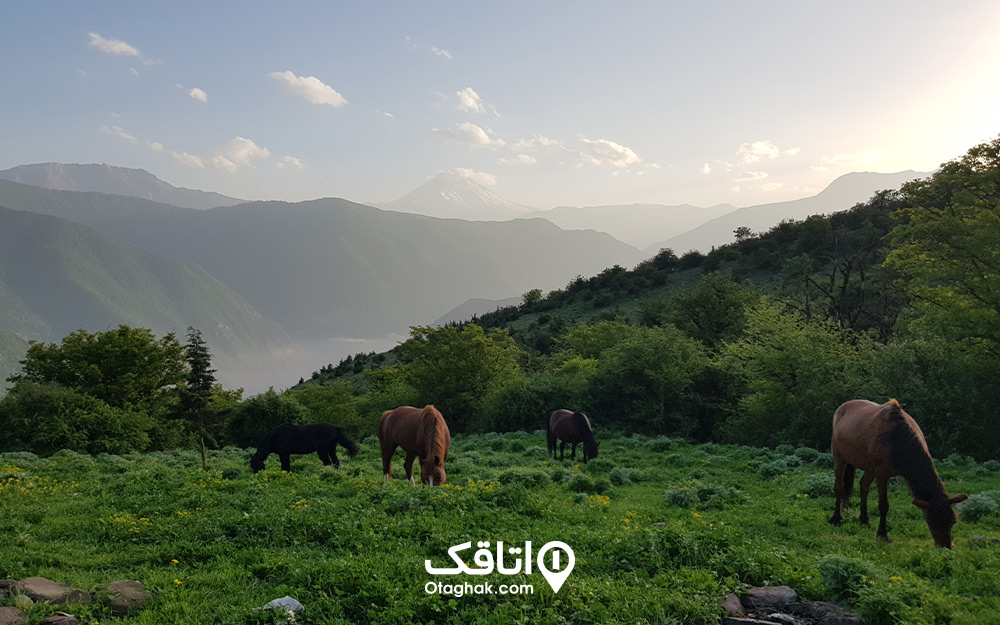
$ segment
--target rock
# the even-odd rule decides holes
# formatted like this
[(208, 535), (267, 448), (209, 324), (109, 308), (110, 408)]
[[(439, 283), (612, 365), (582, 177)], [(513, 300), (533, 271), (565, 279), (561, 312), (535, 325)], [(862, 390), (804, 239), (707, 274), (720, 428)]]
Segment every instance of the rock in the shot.
[(82, 623), (72, 615), (64, 612), (56, 612), (42, 621), (42, 625), (82, 625)]
[(755, 618), (733, 617), (727, 616), (722, 618), (721, 625), (775, 625), (775, 621), (766, 620), (762, 620)]
[(653, 527), (657, 527), (661, 528), (665, 527), (666, 523), (664, 522), (655, 522), (651, 524)]
[(787, 625), (799, 625), (801, 622), (792, 615), (780, 612), (768, 614), (767, 619), (774, 623), (779, 623)]
[(811, 602), (801, 611), (809, 618), (822, 625), (864, 625), (864, 621), (860, 616), (845, 609), (835, 604), (827, 602)]
[(795, 602), (798, 598), (797, 593), (789, 587), (785, 586), (777, 586), (775, 587), (757, 587), (749, 589), (745, 595), (741, 597), (742, 605), (748, 610), (759, 610), (769, 608), (776, 609), (780, 609), (789, 604)]
[(0, 607), (0, 625), (4, 625), (27, 622), (24, 616), (18, 609), (11, 607)]
[(289, 596), (287, 596), (273, 600), (263, 606), (258, 610), (275, 609), (293, 613), (297, 613), (304, 610), (304, 606), (295, 599)]
[(727, 597), (723, 604), (723, 607), (727, 615), (739, 617), (746, 616), (746, 613), (741, 602), (739, 597), (734, 593), (730, 593)]
[(117, 616), (124, 616), (131, 610), (142, 607), (148, 602), (150, 595), (139, 581), (133, 580), (121, 580), (95, 587), (94, 594), (105, 596), (109, 599), (112, 612)]
[(92, 599), (88, 592), (73, 588), (67, 584), (62, 584), (40, 577), (32, 577), (20, 581), (16, 587), (18, 591), (27, 595), (33, 600), (58, 605), (63, 605), (72, 603), (85, 605), (92, 604)]
[(970, 537), (970, 545), (974, 547), (990, 545), (994, 545), (1000, 542), (1000, 538), (994, 537), (986, 537), (982, 535), (977, 534)]

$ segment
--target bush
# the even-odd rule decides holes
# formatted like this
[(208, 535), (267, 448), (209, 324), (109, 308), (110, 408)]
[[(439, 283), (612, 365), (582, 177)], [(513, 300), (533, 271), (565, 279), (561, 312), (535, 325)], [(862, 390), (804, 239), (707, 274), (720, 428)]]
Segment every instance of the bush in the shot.
[(837, 599), (850, 599), (856, 596), (859, 589), (863, 587), (868, 578), (873, 576), (872, 566), (867, 562), (839, 555), (831, 555), (823, 558), (819, 561), (818, 566), (824, 585), (831, 596)]
[(967, 500), (958, 504), (956, 508), (959, 512), (962, 521), (974, 523), (989, 515), (993, 514), (1000, 506), (995, 499), (987, 493), (972, 494)]
[(665, 496), (668, 506), (678, 508), (689, 508), (694, 506), (698, 501), (697, 496), (692, 488), (683, 488), (681, 489), (674, 489), (665, 491)]

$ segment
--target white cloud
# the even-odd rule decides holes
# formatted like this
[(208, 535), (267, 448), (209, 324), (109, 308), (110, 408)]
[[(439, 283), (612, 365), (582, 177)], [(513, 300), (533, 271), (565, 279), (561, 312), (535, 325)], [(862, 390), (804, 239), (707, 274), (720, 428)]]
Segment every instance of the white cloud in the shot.
[(339, 108), (347, 105), (347, 100), (330, 86), (325, 84), (314, 76), (298, 76), (289, 71), (271, 73), (270, 77), (279, 81), (285, 89), (301, 97), (314, 104), (323, 104)]
[(764, 159), (774, 159), (780, 156), (781, 152), (779, 148), (769, 141), (765, 140), (751, 143), (744, 143), (738, 148), (738, 152), (742, 157), (742, 161), (746, 164), (758, 162)]
[(435, 46), (430, 46), (429, 49), (436, 55), (450, 60), (452, 57), (451, 53), (446, 50), (440, 48)]
[(89, 46), (109, 54), (128, 56), (132, 56), (142, 58), (140, 51), (133, 46), (121, 40), (115, 39), (106, 39), (94, 32), (88, 32), (90, 39)]
[(481, 172), (466, 168), (456, 168), (448, 171), (448, 172), (463, 178), (474, 182), (483, 186), (489, 187), (496, 186), (498, 182), (495, 176), (489, 173)]
[(127, 133), (121, 128), (117, 126), (102, 126), (99, 130), (106, 134), (123, 139), (132, 143), (137, 143), (137, 139), (133, 136)]
[(501, 158), (497, 160), (497, 163), (501, 165), (532, 165), (537, 163), (537, 160), (532, 156), (524, 153), (515, 155), (513, 158)]
[(164, 152), (164, 147), (161, 143), (157, 142), (151, 142), (147, 144), (151, 150), (155, 152)]
[(780, 190), (784, 187), (783, 183), (775, 182), (761, 185), (758, 187), (761, 191), (768, 192), (772, 192)]
[(801, 150), (801, 148), (797, 147), (793, 148), (791, 148), (784, 151), (784, 154), (788, 156), (794, 156), (798, 154)]
[(492, 136), (490, 129), (484, 129), (477, 125), (469, 122), (464, 122), (451, 129), (439, 129), (435, 128), (431, 130), (432, 133), (438, 135), (449, 138), (458, 142), (477, 147), (485, 147), (494, 149), (503, 147), (507, 144), (503, 140)]
[(290, 156), (285, 156), (275, 163), (275, 166), (280, 169), (289, 168), (300, 170), (304, 169), (304, 165), (299, 158)]
[(822, 158), (822, 162), (826, 165), (837, 167), (845, 167), (854, 168), (864, 166), (868, 164), (875, 159), (875, 155), (869, 154), (841, 154), (839, 155), (827, 156)]
[(395, 117), (392, 113), (386, 112), (385, 113), (384, 111), (383, 116), (389, 119), (395, 119)]
[(187, 93), (191, 97), (202, 102), (207, 102), (207, 96), (206, 92), (199, 88), (193, 88)]
[(536, 135), (530, 139), (522, 139), (511, 146), (513, 150), (520, 152), (527, 152), (553, 154), (571, 152), (561, 142), (541, 135)]
[(710, 174), (712, 170), (711, 166), (707, 163), (705, 163), (701, 169), (702, 170), (700, 170), (702, 174), (706, 175)]
[(761, 180), (766, 178), (770, 175), (768, 173), (756, 171), (750, 172), (744, 172), (736, 176), (734, 180), (737, 182), (744, 182)]
[(241, 168), (252, 167), (251, 159), (256, 158), (265, 159), (271, 157), (268, 149), (257, 145), (251, 140), (239, 136), (226, 143), (212, 159), (212, 166), (234, 174)]
[(471, 113), (485, 113), (485, 108), (480, 97), (470, 86), (457, 92), (458, 104), (458, 109)]
[(129, 68), (129, 73), (134, 76), (137, 77), (140, 75), (138, 71), (134, 68)]
[(172, 157), (183, 165), (190, 167), (205, 169), (206, 167), (205, 161), (201, 157), (184, 152), (175, 152), (174, 151), (170, 152), (171, 157)]
[(608, 165), (618, 168), (622, 168), (642, 163), (641, 159), (631, 149), (611, 141), (603, 139), (592, 140), (585, 138), (580, 138), (581, 147), (580, 156), (586, 161), (597, 166)]

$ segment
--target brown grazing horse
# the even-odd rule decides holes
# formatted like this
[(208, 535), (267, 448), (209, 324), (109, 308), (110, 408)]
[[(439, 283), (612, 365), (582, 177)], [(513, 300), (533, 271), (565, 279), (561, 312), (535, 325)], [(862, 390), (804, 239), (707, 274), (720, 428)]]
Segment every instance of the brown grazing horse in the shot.
[(412, 466), (415, 458), (420, 457), (421, 481), (432, 486), (443, 484), (447, 479), (444, 466), (451, 440), (449, 429), (441, 413), (432, 405), (428, 405), (423, 409), (407, 406), (384, 412), (377, 432), (382, 453), (384, 480), (384, 484), (388, 482), (391, 474), (391, 461), (397, 447), (401, 447), (406, 453), (404, 465), (407, 477), (411, 485), (415, 485), (412, 475)]
[(591, 424), (587, 416), (580, 412), (573, 412), (563, 409), (558, 409), (551, 414), (548, 426), (547, 437), (549, 453), (554, 459), (557, 441), (559, 441), (560, 460), (564, 459), (564, 449), (567, 442), (572, 443), (571, 459), (575, 459), (575, 450), (578, 443), (583, 443), (584, 463), (587, 463), (589, 458), (597, 458), (599, 445), (595, 439), (592, 432)]
[(923, 434), (914, 419), (904, 411), (895, 399), (881, 405), (865, 400), (851, 400), (841, 405), (834, 414), (831, 446), (834, 459), (836, 505), (830, 524), (841, 525), (841, 505), (848, 506), (853, 488), (855, 469), (865, 471), (860, 483), (860, 523), (868, 524), (867, 499), (871, 482), (876, 481), (878, 491), (880, 521), (876, 536), (888, 542), (886, 518), (889, 507), (887, 489), (889, 477), (900, 475), (905, 479), (914, 498), (913, 504), (921, 509), (937, 547), (953, 548), (952, 529), (958, 517), (952, 506), (966, 499), (967, 495), (949, 496), (936, 471)]

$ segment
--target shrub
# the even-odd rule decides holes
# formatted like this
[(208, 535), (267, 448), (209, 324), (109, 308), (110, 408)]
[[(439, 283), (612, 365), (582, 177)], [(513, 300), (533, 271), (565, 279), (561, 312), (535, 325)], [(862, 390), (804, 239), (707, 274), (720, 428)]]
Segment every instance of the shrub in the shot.
[(839, 555), (831, 555), (823, 558), (819, 561), (818, 566), (824, 585), (831, 596), (837, 599), (847, 599), (855, 597), (858, 591), (873, 574), (872, 566), (867, 562)]
[(962, 521), (975, 523), (983, 518), (992, 514), (1000, 507), (995, 499), (987, 493), (972, 494), (968, 499), (956, 506)]
[(665, 495), (667, 502), (670, 507), (681, 508), (689, 508), (694, 506), (698, 501), (697, 496), (692, 488), (685, 488), (681, 489), (674, 489), (665, 491)]

